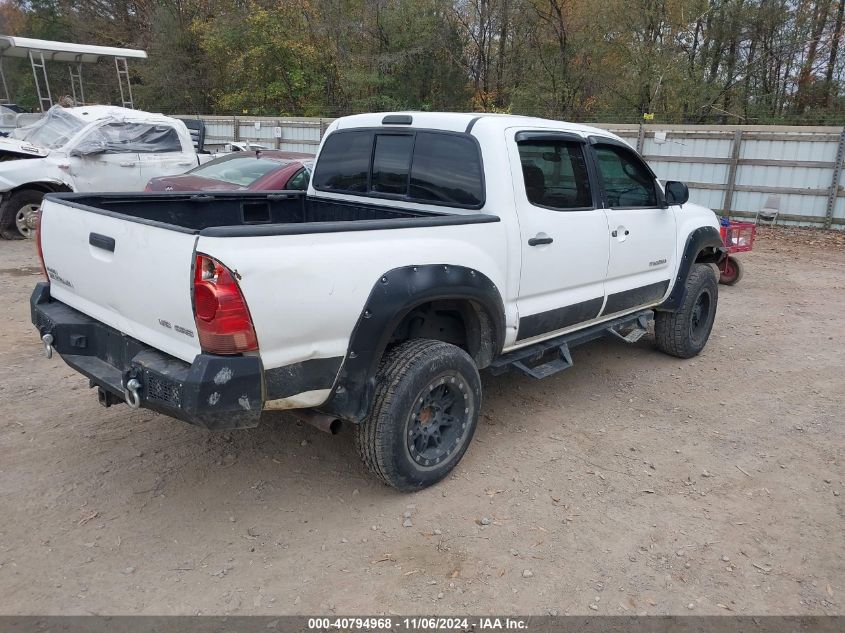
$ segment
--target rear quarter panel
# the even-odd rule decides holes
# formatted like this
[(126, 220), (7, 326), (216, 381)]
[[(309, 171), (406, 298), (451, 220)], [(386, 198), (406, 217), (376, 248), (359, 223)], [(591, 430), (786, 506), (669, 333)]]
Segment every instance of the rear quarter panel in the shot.
[(373, 287), (384, 273), (402, 266), (441, 264), (464, 266), (482, 272), (494, 282), (503, 298), (506, 294), (505, 222), (483, 224), (278, 236), (214, 238), (200, 236), (197, 251), (213, 256), (239, 275), (239, 282), (254, 322), (263, 364), (268, 369), (316, 358), (344, 357), (354, 327)]

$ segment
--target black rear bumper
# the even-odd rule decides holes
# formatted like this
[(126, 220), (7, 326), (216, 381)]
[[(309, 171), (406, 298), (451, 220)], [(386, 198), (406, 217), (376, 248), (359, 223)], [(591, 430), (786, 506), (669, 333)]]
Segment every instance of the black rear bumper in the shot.
[(200, 354), (189, 364), (152, 348), (51, 298), (49, 283), (40, 282), (31, 295), (31, 319), (41, 335), (50, 334), (53, 338), (52, 346), (68, 365), (89, 378), (90, 385), (99, 387), (106, 392), (105, 405), (125, 400), (124, 386), (132, 377), (140, 382), (139, 394), (141, 406), (208, 429), (218, 430), (255, 427), (258, 423), (263, 405), (263, 366), (258, 356), (223, 356)]

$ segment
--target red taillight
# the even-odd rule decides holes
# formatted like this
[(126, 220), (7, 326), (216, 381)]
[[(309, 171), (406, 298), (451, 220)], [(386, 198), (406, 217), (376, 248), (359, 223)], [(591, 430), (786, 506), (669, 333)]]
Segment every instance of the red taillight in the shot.
[(196, 259), (193, 290), (195, 322), (203, 351), (216, 354), (234, 354), (256, 350), (258, 346), (254, 328), (249, 312), (239, 287), (231, 272), (223, 265), (206, 255), (198, 254)]
[(46, 267), (44, 261), (41, 236), (42, 236), (41, 226), (42, 224), (42, 211), (40, 208), (37, 212), (36, 227), (36, 248), (41, 268), (42, 273), (49, 283), (49, 278), (46, 271)]

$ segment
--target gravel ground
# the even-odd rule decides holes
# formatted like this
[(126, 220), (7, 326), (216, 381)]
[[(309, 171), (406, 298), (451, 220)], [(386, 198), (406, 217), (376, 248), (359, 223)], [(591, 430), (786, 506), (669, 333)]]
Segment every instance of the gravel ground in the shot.
[(225, 434), (207, 432), (150, 412), (100, 407), (86, 380), (55, 358), (46, 360), (30, 322), (27, 299), (39, 273), (32, 243), (0, 242), (0, 454), (0, 614), (288, 614), (292, 613), (583, 614), (843, 614), (845, 601), (845, 415), (845, 235), (814, 231), (764, 230), (754, 252), (741, 255), (747, 274), (737, 287), (723, 287), (712, 340), (699, 358), (684, 362), (656, 352), (649, 336), (632, 346), (604, 340), (574, 350), (575, 368), (541, 382), (518, 376), (484, 377), (485, 402), (476, 439), (455, 474), (434, 488), (406, 496), (370, 480), (358, 462), (349, 428), (337, 436), (324, 435), (281, 414), (270, 416), (256, 429)]

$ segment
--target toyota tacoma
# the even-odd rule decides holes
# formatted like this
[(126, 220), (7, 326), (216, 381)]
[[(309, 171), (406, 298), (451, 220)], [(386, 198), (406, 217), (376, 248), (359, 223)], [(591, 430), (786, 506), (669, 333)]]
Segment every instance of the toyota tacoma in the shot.
[(685, 359), (700, 353), (712, 329), (719, 296), (714, 266), (725, 254), (714, 212), (689, 202), (685, 184), (660, 181), (632, 147), (611, 133), (585, 126), (520, 116), (416, 112), (349, 116), (332, 122), (322, 140), (308, 191), (102, 194), (54, 193), (46, 195), (36, 240), (46, 276), (31, 296), (31, 313), (48, 356), (55, 351), (96, 388), (101, 404), (143, 407), (213, 430), (257, 426), (263, 410), (288, 410), (318, 427), (334, 432), (341, 422), (353, 424), (363, 462), (380, 480), (401, 490), (417, 490), (441, 480), (459, 462), (471, 442), (482, 404), (481, 370), (499, 373), (511, 370), (541, 379), (572, 366), (571, 347), (606, 335), (632, 343), (653, 327), (658, 350)]

